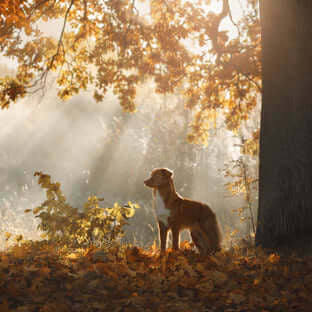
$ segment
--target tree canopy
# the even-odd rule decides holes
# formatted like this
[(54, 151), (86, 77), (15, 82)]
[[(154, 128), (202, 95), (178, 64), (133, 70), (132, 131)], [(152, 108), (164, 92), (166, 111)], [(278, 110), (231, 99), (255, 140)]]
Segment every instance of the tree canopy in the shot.
[[(261, 87), (260, 38), (260, 28), (257, 0), (245, 0), (241, 8), (242, 12), (235, 20), (232, 8), (236, 0), (199, 0), (195, 1), (175, 0), (153, 0), (149, 1), (133, 0), (108, 0), (104, 1), (90, 0), (3, 0), (0, 5), (0, 47), (2, 56), (11, 58), (18, 64), (16, 76), (0, 77), (0, 105), (3, 110), (19, 99), (44, 88), (50, 72), (56, 77), (59, 97), (65, 100), (85, 89), (93, 89), (93, 94), (96, 101), (102, 101), (107, 91), (112, 88), (125, 111), (132, 112), (136, 110), (136, 87), (150, 77), (155, 81), (156, 91), (160, 93), (181, 92), (185, 98), (185, 106), (194, 112), (189, 139), (192, 143), (206, 143), (208, 136), (208, 129), (213, 126), (218, 112), (223, 111), (227, 126), (230, 130), (237, 130), (242, 120), (246, 120), (256, 104)], [(54, 21), (62, 24), (61, 30), (56, 39), (47, 35), (39, 29), (42, 22)], [(231, 28), (225, 27), (226, 22)]]

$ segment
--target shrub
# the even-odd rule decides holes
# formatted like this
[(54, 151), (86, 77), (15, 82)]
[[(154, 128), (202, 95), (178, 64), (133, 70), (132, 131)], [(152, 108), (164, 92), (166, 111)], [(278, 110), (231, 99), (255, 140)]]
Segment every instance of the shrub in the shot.
[(46, 195), (47, 199), (39, 206), (33, 209), (28, 209), (24, 212), (32, 211), (35, 216), (41, 220), (38, 227), (47, 239), (56, 243), (70, 247), (80, 247), (90, 245), (98, 245), (108, 247), (115, 243), (124, 235), (123, 226), (127, 224), (127, 220), (133, 216), (138, 205), (128, 202), (128, 206), (121, 206), (116, 202), (112, 208), (105, 208), (100, 206), (101, 202), (105, 199), (94, 196), (90, 196), (84, 205), (82, 212), (68, 204), (64, 195), (61, 190), (61, 185), (57, 182), (53, 183), (50, 176), (41, 172), (35, 172), (34, 176), (39, 176), (38, 183), (43, 189), (46, 189)]

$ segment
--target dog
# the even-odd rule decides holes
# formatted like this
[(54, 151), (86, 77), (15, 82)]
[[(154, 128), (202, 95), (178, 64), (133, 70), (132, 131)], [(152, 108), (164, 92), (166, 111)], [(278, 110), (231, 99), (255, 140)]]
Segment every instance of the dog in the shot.
[(189, 229), (193, 241), (195, 245), (201, 253), (212, 253), (220, 250), (221, 238), (220, 231), (215, 214), (209, 206), (200, 202), (184, 198), (176, 192), (173, 181), (173, 172), (166, 168), (155, 168), (151, 173), (150, 177), (144, 181), (144, 185), (153, 189), (154, 206), (159, 227), (160, 239), (160, 245), (161, 253), (165, 253), (166, 249), (167, 238), (168, 230), (172, 231), (173, 250), (179, 250), (179, 233), (184, 229)]

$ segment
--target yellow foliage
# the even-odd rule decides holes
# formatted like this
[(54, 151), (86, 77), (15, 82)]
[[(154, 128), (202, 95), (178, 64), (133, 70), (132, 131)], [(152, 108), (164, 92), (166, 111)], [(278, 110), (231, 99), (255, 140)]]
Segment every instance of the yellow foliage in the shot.
[[(166, 93), (183, 89), (183, 93), (186, 97), (186, 107), (197, 111), (202, 116), (191, 123), (190, 142), (207, 144), (209, 128), (216, 126), (213, 121), (215, 112), (220, 109), (225, 112), (227, 128), (236, 132), (242, 121), (247, 119), (256, 102), (257, 95), (261, 90), (261, 69), (260, 24), (256, 1), (250, 1), (237, 25), (239, 36), (231, 35), (220, 27), (222, 20), (231, 14), (225, 5), (227, 1), (223, 1), (224, 9), (220, 15), (209, 9), (210, 1), (174, 1), (158, 0), (146, 1), (144, 7), (150, 14), (143, 13), (138, 5), (131, 0), (97, 1), (83, 1), (61, 0), (56, 1), (2, 0), (0, 4), (0, 48), (4, 56), (12, 58), (19, 64), (16, 79), (0, 78), (0, 108), (7, 108), (27, 93), (45, 86), (47, 75), (51, 70), (57, 75), (58, 95), (61, 99), (66, 100), (92, 86), (95, 100), (102, 101), (106, 92), (112, 88), (117, 96), (123, 109), (128, 112), (136, 112), (136, 89), (140, 82), (148, 76), (154, 79), (157, 92)], [(60, 20), (64, 27), (56, 39), (43, 36), (37, 27), (40, 21)]]
[(101, 207), (101, 202), (105, 199), (94, 196), (89, 196), (88, 200), (83, 206), (83, 210), (81, 213), (78, 209), (71, 206), (66, 202), (66, 198), (63, 194), (60, 187), (60, 182), (53, 183), (50, 176), (41, 172), (36, 172), (34, 175), (39, 177), (38, 182), (42, 188), (46, 189), (46, 195), (47, 199), (39, 206), (31, 210), (40, 220), (38, 228), (44, 232), (48, 240), (56, 242), (61, 245), (74, 246), (97, 244), (109, 247), (113, 245), (116, 240), (120, 239), (123, 235), (123, 227), (128, 219), (132, 217), (138, 205), (129, 202), (127, 206), (121, 206), (116, 202), (112, 208), (107, 208)]

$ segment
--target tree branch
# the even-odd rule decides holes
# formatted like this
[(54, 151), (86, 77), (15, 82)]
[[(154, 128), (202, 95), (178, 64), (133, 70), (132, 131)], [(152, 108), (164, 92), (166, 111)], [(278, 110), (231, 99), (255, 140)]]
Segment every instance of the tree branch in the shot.
[[(241, 33), (238, 25), (233, 19), (232, 13), (228, 2), (229, 10), (229, 14), (228, 14), (230, 19), (232, 23), (236, 28), (238, 32), (238, 36), (241, 37)], [(227, 1), (229, 0), (225, 0)]]
[(241, 74), (248, 80), (255, 85), (259, 92), (262, 94), (262, 89), (260, 85), (247, 74), (242, 72), (239, 73)]
[[(46, 84), (47, 76), (54, 63), (56, 57), (59, 55), (61, 46), (65, 54), (65, 51), (63, 43), (63, 38), (69, 13), (75, 1), (76, 0), (71, 0), (70, 4), (66, 11), (62, 28), (61, 33), (59, 37), (56, 53), (53, 55), (49, 64), (46, 69), (45, 69), (37, 80), (35, 80), (33, 84), (28, 86), (28, 89), (35, 87), (40, 81), (42, 84), (38, 89), (37, 87), (36, 92), (44, 89)], [(55, 3), (56, 0), (53, 2)], [(43, 3), (42, 1), (41, 4)]]
[(59, 39), (57, 49), (57, 51), (53, 56), (51, 60), (50, 64), (48, 68), (48, 70), (52, 67), (56, 56), (58, 56), (60, 49), (61, 46), (63, 46), (63, 42), (62, 42), (64, 34), (67, 21), (68, 16), (71, 9), (73, 5), (75, 0), (71, 0), (71, 2), (65, 14), (64, 19), (62, 30)]
[(229, 1), (227, 0), (221, 0), (223, 1), (223, 5), (221, 13), (217, 15), (216, 16), (211, 27), (211, 31), (210, 38), (212, 42), (212, 45), (217, 54), (217, 58), (216, 62), (218, 62), (221, 56), (221, 47), (219, 46), (218, 39), (218, 32), (221, 21), (228, 15), (230, 14)]

